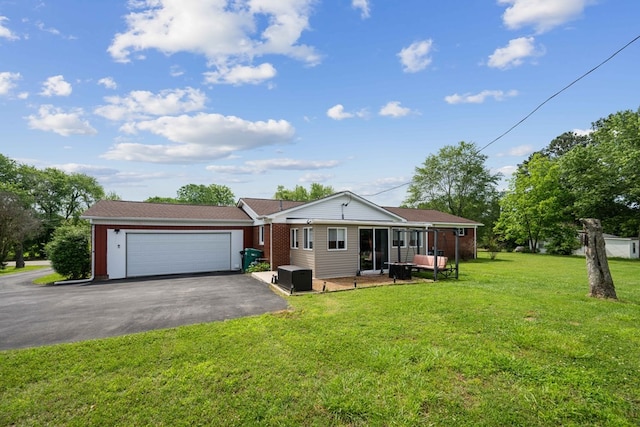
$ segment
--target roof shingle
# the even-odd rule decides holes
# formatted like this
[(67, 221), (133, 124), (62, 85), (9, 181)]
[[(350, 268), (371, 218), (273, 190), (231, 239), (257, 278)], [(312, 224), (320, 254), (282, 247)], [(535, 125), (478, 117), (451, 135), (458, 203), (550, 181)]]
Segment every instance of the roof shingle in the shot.
[(166, 219), (207, 220), (240, 220), (251, 221), (251, 218), (240, 208), (232, 206), (191, 205), (179, 204), (138, 202), (111, 200), (100, 200), (82, 215), (83, 218), (133, 218)]

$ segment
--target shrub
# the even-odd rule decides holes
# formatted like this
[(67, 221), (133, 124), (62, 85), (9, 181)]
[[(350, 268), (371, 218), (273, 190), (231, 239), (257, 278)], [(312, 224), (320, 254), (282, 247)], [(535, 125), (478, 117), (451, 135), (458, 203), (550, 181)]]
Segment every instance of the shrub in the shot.
[(90, 236), (85, 227), (75, 226), (62, 226), (55, 231), (52, 240), (47, 244), (46, 249), (47, 256), (56, 272), (70, 279), (80, 279), (89, 277), (91, 272)]
[(257, 263), (253, 262), (245, 271), (247, 273), (270, 271), (271, 267), (270, 264), (265, 262), (261, 263)]

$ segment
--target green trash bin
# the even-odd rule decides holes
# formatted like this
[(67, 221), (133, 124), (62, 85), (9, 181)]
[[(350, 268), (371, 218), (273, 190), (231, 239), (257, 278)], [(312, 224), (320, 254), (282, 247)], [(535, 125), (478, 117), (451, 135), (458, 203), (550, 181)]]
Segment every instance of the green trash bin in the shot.
[(262, 257), (263, 251), (257, 249), (251, 248), (247, 248), (242, 252), (243, 266), (243, 270), (247, 270), (250, 265), (255, 262)]

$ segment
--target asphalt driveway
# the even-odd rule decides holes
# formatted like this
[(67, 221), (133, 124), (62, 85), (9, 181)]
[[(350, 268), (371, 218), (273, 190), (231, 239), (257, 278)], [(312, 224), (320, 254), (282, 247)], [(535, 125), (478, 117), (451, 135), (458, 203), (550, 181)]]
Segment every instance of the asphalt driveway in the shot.
[(30, 347), (108, 337), (158, 329), (250, 316), (286, 309), (287, 302), (271, 290), (269, 285), (240, 273), (178, 276), (129, 280), (108, 281), (83, 284), (48, 286), (38, 286), (31, 283), (34, 278), (51, 273), (51, 269), (42, 270), (11, 275), (0, 278), (0, 350)]

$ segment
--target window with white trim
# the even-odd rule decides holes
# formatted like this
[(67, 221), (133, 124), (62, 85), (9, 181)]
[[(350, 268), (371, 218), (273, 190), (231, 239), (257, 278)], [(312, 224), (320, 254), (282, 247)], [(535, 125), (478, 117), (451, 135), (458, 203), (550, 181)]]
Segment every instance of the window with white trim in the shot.
[(260, 245), (264, 245), (264, 225), (260, 225), (262, 226), (259, 226), (259, 243)]
[(314, 249), (313, 248), (313, 228), (309, 227), (305, 227), (304, 229), (303, 227), (303, 249), (310, 250)]
[(458, 234), (458, 236), (462, 237), (467, 235), (467, 229), (465, 228), (458, 228), (457, 232)]
[(290, 248), (293, 249), (298, 249), (299, 247), (298, 234), (298, 230), (297, 228), (293, 228), (289, 231), (291, 232), (290, 237), (291, 235), (290, 242)]
[(327, 246), (328, 250), (347, 250), (347, 240), (346, 242), (347, 237), (346, 228), (328, 228), (328, 244)]
[(409, 233), (409, 246), (412, 247), (417, 247), (419, 242), (420, 242), (419, 235), (420, 232), (416, 230), (410, 230)]
[(395, 247), (404, 247), (406, 246), (405, 237), (405, 232), (404, 230), (400, 230), (394, 229), (393, 231), (393, 235), (392, 246)]

